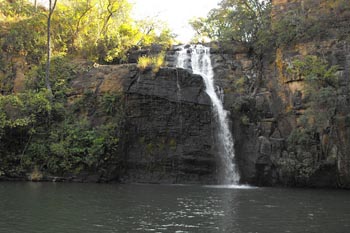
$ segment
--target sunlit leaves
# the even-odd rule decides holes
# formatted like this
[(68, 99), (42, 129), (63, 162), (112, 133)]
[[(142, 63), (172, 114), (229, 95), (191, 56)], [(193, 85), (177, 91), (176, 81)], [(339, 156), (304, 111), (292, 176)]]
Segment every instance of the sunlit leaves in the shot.
[(266, 30), (269, 24), (270, 3), (264, 1), (254, 0), (222, 0), (220, 3), (218, 8), (211, 10), (206, 18), (199, 18), (190, 22), (192, 26), (200, 36), (216, 40), (229, 42), (232, 41), (237, 41), (250, 44), (254, 44), (258, 39), (260, 33), (262, 35), (261, 31)]
[(302, 59), (295, 59), (288, 70), (291, 75), (297, 76), (304, 81), (304, 97), (307, 101), (306, 106), (309, 108), (307, 108), (303, 117), (304, 121), (303, 127), (308, 128), (312, 128), (319, 131), (328, 126), (336, 113), (336, 107), (337, 109), (340, 88), (339, 87), (339, 82), (337, 73), (337, 66), (329, 66), (327, 62), (315, 56), (307, 56)]
[(8, 95), (4, 96), (0, 95), (0, 128), (3, 129), (7, 128), (26, 127), (33, 127), (36, 123), (40, 124), (46, 121), (47, 114), (51, 111), (51, 106), (46, 92), (42, 91), (37, 93), (31, 92), (24, 93), (16, 95)]
[(338, 84), (338, 77), (336, 74), (337, 66), (328, 66), (327, 62), (315, 56), (307, 56), (303, 59), (295, 59), (292, 64), (288, 71), (293, 74), (301, 77), (305, 80), (306, 84), (306, 90), (311, 93), (316, 91), (320, 91), (323, 88), (337, 88)]
[(155, 73), (159, 71), (160, 67), (164, 65), (165, 59), (165, 54), (163, 53), (161, 53), (155, 56), (143, 56), (139, 57), (137, 65), (139, 69), (144, 70), (149, 67), (153, 69), (151, 70)]
[(45, 52), (45, 33), (43, 29), (45, 26), (45, 18), (41, 15), (37, 15), (32, 18), (25, 19), (12, 24), (11, 28), (4, 36), (2, 45), (2, 49), (8, 53), (17, 55), (22, 56), (26, 56), (29, 62), (39, 62)]
[[(156, 43), (167, 46), (172, 42), (174, 36), (165, 24), (156, 19), (149, 18), (147, 19), (136, 21), (130, 17), (131, 6), (127, 0), (68, 0), (64, 1), (58, 1), (55, 12), (52, 16), (51, 25), (51, 38), (52, 58), (58, 54), (77, 55), (92, 60), (100, 62), (113, 62), (122, 63), (126, 61), (127, 52), (130, 48), (147, 46)], [(13, 4), (5, 1), (0, 3), (3, 11), (4, 23), (9, 29), (1, 32), (1, 46), (7, 53), (16, 53), (21, 56), (27, 56), (30, 63), (38, 64), (44, 60), (45, 58), (47, 9), (41, 8), (35, 9), (32, 4), (27, 3), (23, 4)]]

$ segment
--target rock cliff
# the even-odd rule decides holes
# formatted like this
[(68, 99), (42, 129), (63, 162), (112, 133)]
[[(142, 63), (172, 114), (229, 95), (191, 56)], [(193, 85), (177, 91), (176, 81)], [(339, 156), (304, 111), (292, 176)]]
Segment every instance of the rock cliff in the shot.
[[(278, 185), (320, 187), (349, 187), (349, 141), (350, 132), (348, 123), (349, 111), (349, 83), (350, 47), (348, 33), (350, 23), (350, 9), (340, 5), (342, 1), (333, 4), (328, 1), (277, 1), (273, 2), (273, 9), (272, 13), (273, 23), (281, 19), (282, 14), (287, 15), (288, 11), (302, 12), (303, 16), (309, 19), (317, 19), (317, 23), (322, 24), (315, 35), (308, 31), (300, 38), (296, 38), (287, 45), (280, 45), (270, 54), (264, 54), (263, 59), (259, 61), (247, 51), (242, 50), (241, 46), (234, 46), (228, 50), (213, 47), (213, 59), (216, 66), (217, 81), (225, 91), (225, 102), (226, 108), (231, 109), (232, 127), (235, 139), (235, 148), (243, 181), (259, 185)], [(334, 116), (325, 121), (319, 128), (304, 132), (305, 126), (303, 121), (310, 108), (310, 100), (305, 92), (305, 86), (304, 77), (292, 75), (287, 71), (293, 67), (293, 60), (302, 59), (310, 55), (320, 57), (328, 62), (329, 66), (336, 65), (336, 73), (339, 78)], [(319, 109), (318, 113), (312, 115), (313, 118), (324, 113), (324, 109)], [(315, 123), (307, 122), (310, 128)], [(297, 144), (292, 137), (298, 137)]]
[[(76, 92), (74, 96), (78, 96), (89, 90), (101, 96), (105, 93), (122, 92), (124, 97), (124, 132), (121, 136), (122, 146), (122, 163), (123, 171), (119, 174), (121, 182), (182, 183), (203, 183), (208, 184), (216, 182), (216, 158), (213, 147), (211, 103), (205, 92), (205, 88), (201, 77), (183, 69), (169, 68), (162, 68), (155, 74), (151, 69), (139, 70), (134, 63), (129, 65), (103, 66), (95, 67), (85, 75), (73, 82), (72, 87)], [(71, 99), (75, 99), (72, 94)]]
[(125, 106), (127, 135), (126, 144), (126, 175), (124, 179), (133, 181), (179, 183), (215, 183), (216, 158), (213, 149), (211, 106), (209, 97), (206, 95), (201, 76), (194, 75), (183, 69), (164, 68), (155, 74), (147, 71), (139, 73), (134, 77), (125, 82), (125, 89), (126, 99)]
[[(291, 17), (292, 29), (299, 26), (305, 30), (299, 37), (287, 38), (289, 43), (279, 44), (261, 57), (256, 58), (250, 49), (239, 43), (227, 45), (216, 43), (209, 43), (216, 84), (224, 94), (224, 107), (231, 112), (230, 125), (235, 143), (236, 158), (241, 176), (241, 182), (264, 186), (273, 185), (350, 188), (350, 26), (350, 9), (347, 0), (330, 1), (326, 0), (272, 0), (272, 25), (283, 22), (283, 18)], [(92, 126), (105, 124), (112, 120), (100, 108), (105, 94), (118, 95), (121, 107), (115, 136), (119, 139), (118, 150), (96, 170), (82, 171), (80, 175), (86, 176), (78, 180), (106, 181), (168, 183), (192, 183), (215, 184), (220, 169), (215, 146), (215, 124), (213, 124), (211, 104), (201, 77), (183, 69), (175, 68), (176, 56), (176, 47), (167, 51), (167, 65), (155, 73), (151, 68), (139, 69), (135, 63), (139, 56), (158, 53), (162, 50), (155, 46), (149, 49), (130, 51), (128, 64), (120, 65), (100, 65), (82, 64), (84, 72), (79, 72), (69, 81), (67, 109), (80, 101), (89, 106), (85, 112), (74, 112), (74, 117), (86, 116)], [(310, 55), (319, 57), (327, 62), (328, 67), (336, 66), (337, 81), (335, 91), (336, 101), (331, 115), (315, 127), (317, 115), (325, 114), (322, 106), (311, 114), (309, 110), (312, 108), (303, 75), (290, 73), (296, 59), (303, 59)], [(11, 91), (19, 93), (23, 90), (25, 74), (29, 69), (22, 58), (11, 58), (13, 69), (13, 80), (8, 81)], [(7, 166), (20, 166), (26, 148), (25, 144), (23, 152)], [(307, 23), (303, 26), (293, 24), (294, 16), (300, 14)], [(287, 35), (290, 28), (285, 27)], [(0, 170), (0, 175), (7, 173)], [(89, 100), (86, 96), (95, 97)]]

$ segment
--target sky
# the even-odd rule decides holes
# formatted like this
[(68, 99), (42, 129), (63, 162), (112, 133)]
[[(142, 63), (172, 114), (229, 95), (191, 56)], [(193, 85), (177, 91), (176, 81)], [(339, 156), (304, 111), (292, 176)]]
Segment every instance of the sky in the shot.
[(210, 10), (216, 7), (220, 0), (129, 0), (130, 3), (134, 4), (132, 14), (135, 19), (140, 19), (146, 17), (156, 17), (163, 21), (165, 21), (173, 32), (179, 36), (176, 38), (182, 42), (189, 42), (192, 37), (194, 36), (194, 32), (191, 27), (188, 23), (189, 20), (195, 17), (205, 17)]
[[(142, 19), (148, 17), (154, 17), (158, 18), (162, 21), (166, 22), (170, 28), (174, 33), (178, 35), (177, 39), (182, 42), (189, 42), (192, 37), (194, 36), (194, 32), (191, 27), (188, 23), (189, 20), (195, 17), (205, 17), (210, 10), (216, 7), (220, 0), (128, 0), (133, 6), (132, 16), (136, 19)], [(49, 0), (40, 0), (37, 2), (47, 3)]]

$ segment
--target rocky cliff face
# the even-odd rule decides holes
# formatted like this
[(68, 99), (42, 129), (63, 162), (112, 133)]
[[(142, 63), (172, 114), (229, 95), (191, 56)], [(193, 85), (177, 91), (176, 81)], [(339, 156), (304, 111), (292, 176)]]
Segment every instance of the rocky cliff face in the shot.
[[(256, 63), (257, 61), (239, 46), (230, 50), (213, 49), (218, 84), (222, 86), (225, 91), (225, 104), (231, 111), (233, 125), (232, 130), (235, 136), (235, 148), (243, 181), (259, 185), (278, 185), (324, 187), (349, 187), (349, 141), (350, 132), (348, 123), (349, 105), (349, 72), (350, 62), (349, 37), (344, 36), (349, 30), (350, 20), (349, 9), (340, 5), (342, 1), (337, 1), (329, 8), (330, 1), (273, 1), (273, 19), (277, 20), (290, 9), (302, 11), (306, 18), (314, 18), (328, 27), (320, 29), (316, 37), (305, 37), (287, 45), (278, 47), (274, 53), (265, 56), (262, 61), (262, 69)], [(309, 101), (306, 97), (304, 78), (300, 76), (293, 76), (287, 72), (292, 66), (292, 61), (296, 59), (302, 59), (309, 55), (313, 55), (325, 59), (329, 65), (336, 65), (339, 79), (338, 98), (335, 115), (324, 124), (319, 131), (315, 130), (313, 135), (306, 135), (309, 141), (305, 141), (301, 144), (293, 144), (291, 138), (302, 129), (302, 121), (309, 105)], [(304, 137), (304, 134), (296, 137)], [(321, 108), (319, 114), (322, 114)]]
[[(263, 148), (270, 148), (265, 161), (261, 166), (265, 173), (258, 177), (264, 183), (279, 183), (291, 185), (325, 187), (349, 187), (349, 160), (350, 156), (348, 148), (349, 144), (349, 125), (345, 123), (349, 110), (349, 95), (345, 94), (349, 89), (350, 47), (348, 34), (350, 22), (350, 9), (346, 5), (346, 1), (274, 1), (273, 3), (276, 19), (289, 9), (301, 10), (306, 18), (313, 19), (319, 27), (318, 32), (312, 36), (299, 40), (290, 45), (281, 47), (276, 50), (275, 60), (265, 71), (265, 80), (263, 86), (267, 88), (273, 98), (269, 101), (273, 115), (273, 123), (259, 136), (261, 140), (259, 153), (263, 155)], [(291, 139), (295, 132), (303, 125), (302, 121), (310, 106), (305, 89), (304, 77), (292, 75), (286, 71), (293, 66), (294, 59), (302, 59), (310, 55), (320, 57), (326, 60), (329, 66), (337, 65), (338, 86), (336, 90), (338, 92), (334, 115), (327, 120), (319, 129), (314, 131), (314, 136), (307, 136), (312, 139), (304, 145), (293, 144)], [(324, 114), (323, 109), (319, 108), (313, 116)], [(314, 124), (309, 121), (309, 125)]]
[(216, 182), (217, 160), (214, 152), (212, 116), (210, 98), (206, 95), (204, 85), (201, 77), (183, 69), (169, 68), (161, 68), (156, 74), (149, 67), (142, 71), (138, 69), (135, 64), (116, 66), (98, 66), (82, 77), (74, 81), (73, 88), (76, 92), (76, 96), (89, 90), (101, 96), (105, 93), (122, 92), (124, 97), (124, 132), (121, 136), (122, 146), (122, 171), (119, 171), (119, 179), (124, 182), (179, 183), (203, 183), (208, 184)]
[(131, 181), (181, 183), (215, 183), (216, 160), (213, 148), (211, 106), (209, 98), (206, 94), (201, 77), (182, 69), (165, 68), (154, 74), (146, 70), (125, 82), (124, 90), (126, 95), (126, 126), (127, 132), (125, 160), (127, 171), (124, 179)]
[[(349, 126), (347, 122), (350, 106), (346, 98), (339, 108), (338, 127), (339, 139), (337, 143), (332, 143), (332, 148), (327, 156), (320, 156), (320, 148), (323, 142), (313, 141), (305, 147), (291, 145), (289, 139), (295, 129), (300, 127), (299, 122), (306, 108), (303, 92), (304, 87), (303, 80), (292, 76), (286, 71), (293, 59), (312, 54), (327, 54), (327, 60), (339, 66), (338, 72), (344, 85), (348, 83), (350, 58), (349, 44), (345, 41), (328, 38), (316, 44), (312, 42), (298, 43), (293, 46), (278, 49), (259, 66), (248, 50), (238, 44), (227, 49), (215, 43), (211, 44), (212, 61), (216, 83), (224, 93), (224, 105), (231, 113), (231, 128), (235, 141), (236, 158), (242, 182), (258, 185), (274, 185), (332, 187), (349, 187)], [(96, 66), (72, 83), (73, 91), (70, 99), (73, 101), (87, 91), (100, 95), (117, 92), (123, 95), (124, 114), (123, 129), (119, 154), (122, 158), (122, 169), (110, 166), (111, 174), (117, 174), (119, 180), (125, 182), (188, 183), (215, 183), (219, 168), (213, 133), (215, 129), (212, 118), (211, 104), (201, 77), (183, 69), (175, 68), (176, 57), (175, 50), (169, 50), (167, 56), (168, 67), (162, 68), (155, 74), (150, 67), (140, 71), (135, 64), (108, 66)]]
[[(235, 142), (236, 159), (240, 172), (242, 182), (258, 185), (278, 185), (320, 187), (335, 187), (350, 188), (350, 94), (349, 78), (350, 72), (350, 11), (346, 0), (329, 1), (325, 0), (303, 1), (274, 0), (273, 4), (272, 19), (276, 22), (289, 10), (296, 10), (303, 13), (305, 17), (321, 22), (322, 27), (316, 37), (304, 37), (289, 44), (278, 47), (259, 60), (255, 59), (250, 50), (239, 44), (223, 47), (216, 43), (210, 44), (216, 83), (224, 94), (224, 107), (231, 112), (231, 129)], [(155, 54), (160, 50), (156, 47), (149, 50), (131, 51), (128, 65), (89, 66), (88, 71), (73, 80), (71, 84), (72, 90), (69, 96), (69, 103), (77, 102), (85, 93), (92, 93), (96, 96), (102, 96), (107, 93), (119, 93), (122, 97), (123, 112), (122, 131), (117, 133), (120, 140), (120, 146), (116, 156), (121, 158), (117, 165), (113, 163), (109, 164), (104, 173), (95, 180), (117, 180), (125, 182), (186, 183), (215, 183), (219, 168), (215, 144), (215, 125), (212, 118), (211, 104), (201, 77), (183, 69), (175, 68), (176, 57), (174, 49), (167, 52), (167, 66), (154, 73), (150, 67), (140, 71), (134, 63), (140, 55)], [(306, 97), (304, 77), (288, 74), (294, 59), (302, 59), (308, 55), (313, 55), (324, 58), (330, 65), (337, 65), (338, 84), (336, 111), (333, 117), (316, 130), (301, 134), (294, 133), (304, 129), (302, 123), (309, 106), (309, 101)], [(13, 91), (20, 92), (23, 88), (23, 65), (21, 60), (15, 59), (14, 64), (15, 77)], [(90, 116), (92, 124), (101, 124), (106, 117), (102, 115)], [(299, 137), (301, 142), (293, 143), (292, 137)]]

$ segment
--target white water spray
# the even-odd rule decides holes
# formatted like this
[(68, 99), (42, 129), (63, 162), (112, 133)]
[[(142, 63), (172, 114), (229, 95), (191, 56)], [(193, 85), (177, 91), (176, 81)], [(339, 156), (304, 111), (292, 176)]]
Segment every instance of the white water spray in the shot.
[(204, 81), (206, 88), (206, 92), (209, 96), (211, 100), (214, 114), (217, 119), (217, 124), (218, 128), (217, 130), (219, 154), (223, 168), (221, 182), (224, 184), (237, 184), (240, 178), (234, 160), (234, 145), (232, 135), (229, 129), (228, 116), (228, 112), (223, 108), (223, 104), (215, 90), (214, 81), (214, 74), (211, 62), (210, 53), (210, 49), (202, 45), (192, 45), (186, 49), (183, 45), (178, 52), (177, 63), (177, 67), (188, 69), (192, 69), (193, 73), (201, 75)]

